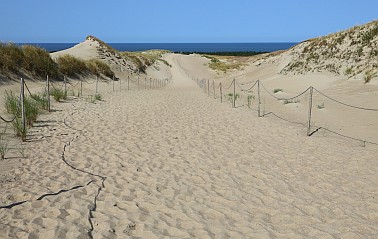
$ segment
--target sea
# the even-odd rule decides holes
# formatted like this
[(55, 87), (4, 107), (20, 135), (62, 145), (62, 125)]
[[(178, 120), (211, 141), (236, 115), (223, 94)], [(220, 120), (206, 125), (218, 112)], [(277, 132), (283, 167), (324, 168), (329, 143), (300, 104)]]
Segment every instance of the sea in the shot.
[[(164, 50), (168, 50), (179, 53), (186, 52), (270, 52), (287, 49), (297, 44), (298, 43), (292, 42), (285, 42), (283, 43), (107, 43), (112, 47), (120, 51), (143, 51), (157, 49)], [(18, 45), (34, 45), (45, 49), (49, 52), (54, 52), (64, 50), (69, 48), (79, 43), (18, 43)]]

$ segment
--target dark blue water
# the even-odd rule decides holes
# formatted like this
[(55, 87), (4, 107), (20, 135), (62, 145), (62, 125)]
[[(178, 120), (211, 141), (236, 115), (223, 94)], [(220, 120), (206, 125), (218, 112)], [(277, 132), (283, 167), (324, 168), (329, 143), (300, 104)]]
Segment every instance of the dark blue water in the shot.
[[(270, 52), (287, 49), (293, 46), (298, 43), (109, 43), (109, 45), (116, 49), (120, 51), (140, 51), (156, 49), (165, 50), (169, 50), (175, 52), (247, 52), (251, 51), (262, 52)], [(28, 44), (38, 46), (45, 49), (50, 52), (60, 51), (72, 47), (78, 43), (21, 43), (18, 45)]]

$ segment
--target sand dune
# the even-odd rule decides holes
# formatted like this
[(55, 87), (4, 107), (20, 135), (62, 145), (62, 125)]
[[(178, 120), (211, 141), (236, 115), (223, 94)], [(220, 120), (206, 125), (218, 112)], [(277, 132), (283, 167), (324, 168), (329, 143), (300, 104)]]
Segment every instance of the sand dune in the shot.
[(93, 104), (82, 98), (73, 99), (67, 103), (53, 105), (57, 112), (44, 115), (39, 127), (34, 127), (26, 150), (27, 158), (21, 160), (22, 165), (8, 172), (16, 179), (1, 182), (2, 192), (0, 198), (1, 206), (24, 201), (21, 205), (0, 209), (0, 238), (376, 238), (378, 234), (378, 175), (377, 147), (372, 146), (362, 147), (341, 138), (318, 135), (306, 137), (303, 128), (271, 118), (258, 118), (254, 111), (233, 108), (209, 97), (187, 76), (188, 72), (203, 78), (212, 75), (195, 57), (169, 54), (166, 58), (171, 65), (172, 84), (160, 89), (135, 89), (103, 93), (104, 101)]

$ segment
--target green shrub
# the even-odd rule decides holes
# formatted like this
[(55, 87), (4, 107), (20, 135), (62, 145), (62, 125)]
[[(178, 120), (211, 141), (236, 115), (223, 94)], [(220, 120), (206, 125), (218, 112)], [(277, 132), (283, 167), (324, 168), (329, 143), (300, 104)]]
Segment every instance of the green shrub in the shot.
[(56, 59), (60, 72), (68, 76), (74, 76), (78, 74), (84, 73), (89, 71), (89, 70), (85, 62), (86, 61), (84, 61), (73, 56), (68, 54), (60, 56)]
[(277, 88), (273, 90), (273, 93), (283, 92), (283, 90), (279, 88)]

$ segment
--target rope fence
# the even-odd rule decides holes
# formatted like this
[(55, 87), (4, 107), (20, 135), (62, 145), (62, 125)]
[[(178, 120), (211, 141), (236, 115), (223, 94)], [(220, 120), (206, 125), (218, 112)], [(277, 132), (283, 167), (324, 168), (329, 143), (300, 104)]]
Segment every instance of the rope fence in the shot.
[[(67, 97), (71, 97), (67, 94), (71, 93), (71, 96), (78, 97), (90, 97), (87, 99), (91, 100), (93, 95), (103, 93), (109, 93), (117, 91), (125, 91), (149, 89), (157, 89), (165, 87), (172, 82), (172, 77), (161, 79), (148, 78), (147, 82), (147, 76), (144, 77), (145, 81), (141, 80), (143, 75), (137, 74), (130, 74), (124, 72), (121, 77), (117, 78), (114, 77), (110, 80), (98, 77), (85, 79), (81, 78), (74, 80), (64, 77), (64, 81), (53, 81), (46, 75), (46, 84), (36, 87), (30, 88), (23, 78), (21, 78), (20, 87), (20, 94), (18, 98), (16, 113), (8, 113), (4, 115), (0, 113), (0, 154), (2, 149), (9, 151), (12, 147), (7, 143), (16, 139), (10, 135), (14, 135), (8, 132), (15, 127), (20, 127), (21, 132), (27, 132), (25, 105), (25, 91), (29, 97), (37, 101), (42, 99), (47, 101), (47, 111), (51, 112), (51, 101), (50, 96), (58, 91), (62, 92)], [(23, 142), (26, 141), (26, 135), (21, 134), (21, 138)], [(12, 127), (7, 127), (8, 124), (12, 124)], [(50, 93), (50, 86), (53, 91)], [(5, 123), (5, 127), (1, 125)]]
[[(199, 79), (193, 76), (179, 64), (188, 77), (190, 78), (209, 96), (213, 95), (213, 99), (220, 99), (220, 103), (229, 102), (233, 108), (238, 108), (245, 107), (256, 112), (258, 117), (273, 116), (280, 120), (305, 127), (307, 131), (307, 136), (311, 136), (318, 132), (322, 131), (331, 133), (341, 137), (361, 142), (364, 147), (367, 144), (378, 145), (378, 141), (362, 139), (364, 137), (353, 137), (347, 134), (341, 133), (331, 129), (326, 125), (321, 125), (322, 119), (317, 117), (319, 110), (325, 108), (324, 103), (325, 99), (329, 100), (328, 104), (330, 108), (337, 110), (340, 105), (353, 109), (365, 111), (369, 111), (373, 113), (378, 112), (378, 109), (359, 106), (343, 102), (325, 94), (312, 86), (309, 87), (302, 92), (296, 95), (288, 97), (281, 97), (276, 95), (277, 92), (271, 91), (259, 80), (252, 81), (239, 84), (234, 78), (228, 87), (223, 87), (221, 81), (216, 88), (214, 80), (210, 88), (209, 79)], [(307, 116), (296, 117), (293, 108), (300, 109), (304, 112), (307, 110)], [(369, 116), (372, 118), (377, 118), (378, 114)], [(321, 103), (318, 98), (325, 97)], [(275, 104), (275, 107), (270, 107), (270, 104)], [(331, 101), (335, 104), (331, 108)], [(275, 112), (278, 108), (281, 113)], [(327, 117), (322, 115), (323, 118), (328, 119)], [(335, 123), (334, 128), (339, 125)], [(343, 128), (350, 128), (348, 125)], [(289, 105), (297, 105), (294, 107)], [(318, 107), (314, 109), (314, 106)], [(272, 108), (270, 110), (266, 108)]]

